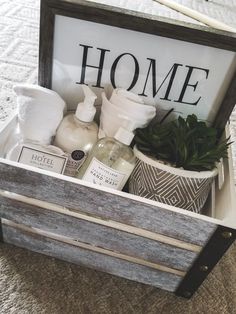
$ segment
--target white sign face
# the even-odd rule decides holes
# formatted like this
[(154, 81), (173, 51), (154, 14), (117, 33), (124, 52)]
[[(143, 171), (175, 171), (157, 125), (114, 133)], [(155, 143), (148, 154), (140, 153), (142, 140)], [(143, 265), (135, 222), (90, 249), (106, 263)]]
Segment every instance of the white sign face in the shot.
[(82, 20), (56, 15), (55, 22), (52, 79), (52, 89), (58, 92), (64, 99), (71, 109), (75, 109), (77, 104), (84, 98), (79, 84), (88, 84), (98, 96), (98, 103), (102, 101), (100, 96), (102, 91), (111, 91), (110, 87), (117, 87), (124, 88), (141, 96), (146, 104), (154, 105), (165, 110), (174, 108), (176, 113), (185, 116), (194, 113), (201, 119), (212, 122), (215, 117), (236, 68), (236, 60), (234, 52), (229, 51), (139, 32)]

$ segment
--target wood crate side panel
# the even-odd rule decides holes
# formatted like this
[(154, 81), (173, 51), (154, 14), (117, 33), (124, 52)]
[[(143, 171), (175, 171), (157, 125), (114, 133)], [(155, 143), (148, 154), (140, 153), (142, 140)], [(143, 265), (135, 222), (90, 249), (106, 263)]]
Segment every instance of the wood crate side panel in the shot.
[(2, 228), (3, 232), (3, 238), (4, 242), (36, 252), (40, 253), (66, 261), (77, 264), (121, 277), (147, 284), (173, 292), (177, 287), (180, 282), (182, 277), (172, 274), (152, 269), (146, 266), (140, 265), (102, 254), (97, 253), (58, 241), (38, 235), (20, 230), (14, 228), (3, 224)]
[(47, 209), (34, 206), (18, 201), (5, 198), (0, 196), (0, 217), (17, 223), (51, 232), (63, 236), (65, 236), (100, 247), (138, 257), (150, 261), (163, 264), (176, 269), (186, 270), (190, 267), (197, 256), (199, 252), (194, 252), (156, 241), (140, 236), (101, 225), (80, 219), (64, 214)]
[(15, 113), (11, 113), (13, 114), (11, 116), (7, 118), (7, 120), (3, 122), (0, 121), (0, 156), (3, 157), (5, 153), (6, 146), (9, 138), (12, 132), (16, 126), (17, 121), (17, 117)]
[(12, 192), (67, 207), (76, 211), (76, 209), (91, 215), (127, 224), (162, 234), (188, 242), (200, 245), (204, 244), (215, 229), (214, 223), (199, 219), (169, 210), (154, 205), (150, 205), (146, 203), (129, 198), (129, 194), (123, 193), (123, 196), (104, 191), (84, 185), (77, 183), (62, 179), (49, 175), (45, 175), (39, 172), (27, 170), (23, 168), (10, 165), (6, 163), (0, 163), (0, 172), (1, 176), (0, 185), (0, 189)]

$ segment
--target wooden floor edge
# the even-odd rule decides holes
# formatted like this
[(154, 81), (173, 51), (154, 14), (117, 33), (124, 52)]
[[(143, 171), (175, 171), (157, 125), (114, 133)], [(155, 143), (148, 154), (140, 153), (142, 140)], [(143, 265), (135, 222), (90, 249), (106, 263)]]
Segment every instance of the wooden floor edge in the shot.
[(108, 227), (146, 238), (163, 243), (169, 245), (182, 249), (198, 253), (202, 250), (202, 246), (190, 243), (157, 233), (153, 232), (126, 224), (121, 223), (111, 220), (104, 219), (90, 215), (86, 214), (79, 210), (71, 210), (65, 207), (62, 207), (56, 204), (51, 203), (43, 201), (13, 193), (5, 191), (0, 190), (0, 196), (5, 198), (14, 200), (38, 207), (39, 208), (51, 210), (56, 212), (74, 217), (83, 220)]
[(21, 231), (29, 233), (35, 235), (43, 236), (47, 238), (68, 244), (97, 253), (120, 259), (147, 267), (164, 272), (183, 277), (186, 275), (186, 272), (159, 264), (151, 262), (138, 258), (130, 256), (120, 253), (92, 245), (82, 242), (78, 241), (68, 237), (62, 236), (49, 232), (47, 232), (37, 228), (33, 228), (4, 219), (2, 219), (2, 225), (5, 226), (12, 227)]

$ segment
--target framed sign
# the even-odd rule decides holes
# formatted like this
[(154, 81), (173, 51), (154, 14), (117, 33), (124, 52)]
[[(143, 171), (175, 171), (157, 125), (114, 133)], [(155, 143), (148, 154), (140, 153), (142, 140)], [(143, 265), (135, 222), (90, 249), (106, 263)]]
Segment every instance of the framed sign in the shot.
[(185, 116), (194, 112), (200, 118), (220, 128), (224, 127), (236, 102), (236, 34), (211, 29), (205, 27), (154, 16), (102, 5), (92, 2), (76, 0), (41, 0), (40, 50), (39, 63), (39, 84), (57, 91), (68, 104), (69, 108), (74, 109), (82, 97), (80, 84), (88, 84), (98, 96), (98, 103), (102, 91), (118, 87), (124, 88), (143, 97), (145, 103), (154, 105), (161, 109), (166, 110), (173, 108), (176, 113)]

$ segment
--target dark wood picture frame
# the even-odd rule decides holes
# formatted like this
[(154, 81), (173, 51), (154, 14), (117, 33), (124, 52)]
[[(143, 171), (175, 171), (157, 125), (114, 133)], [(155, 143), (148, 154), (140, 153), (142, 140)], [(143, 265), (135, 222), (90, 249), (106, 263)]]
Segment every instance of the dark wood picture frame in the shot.
[[(236, 34), (218, 30), (207, 27), (178, 21), (174, 20), (113, 7), (96, 3), (79, 0), (41, 0), (40, 38), (39, 65), (39, 72), (38, 81), (41, 86), (51, 88), (52, 67), (53, 47), (54, 27), (55, 15), (59, 15), (71, 17), (117, 27), (160, 36), (175, 39), (186, 42), (189, 42), (236, 52)], [(236, 70), (227, 90), (222, 103), (214, 121), (214, 125), (221, 130), (223, 130), (227, 122), (236, 102)]]

